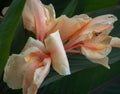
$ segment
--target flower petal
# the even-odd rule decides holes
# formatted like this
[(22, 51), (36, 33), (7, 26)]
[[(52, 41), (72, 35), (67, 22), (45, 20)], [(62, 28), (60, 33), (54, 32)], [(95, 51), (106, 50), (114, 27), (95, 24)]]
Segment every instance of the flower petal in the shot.
[(41, 61), (43, 60), (43, 59), (48, 57), (48, 55), (41, 50), (36, 47), (31, 47), (29, 48), (23, 52), (21, 53), (24, 57), (25, 61), (29, 63), (31, 59), (32, 60), (34, 58), (38, 58), (40, 62)]
[(114, 37), (113, 36), (110, 44), (110, 45), (114, 47), (119, 47), (120, 49), (120, 38)]
[(52, 4), (48, 5), (44, 5), (45, 9), (44, 8), (45, 12), (46, 20), (46, 24), (47, 28), (45, 29), (47, 29), (46, 33), (50, 33), (48, 32), (53, 31), (53, 29), (57, 23), (56, 18), (55, 12), (54, 8)]
[(41, 40), (42, 42), (46, 36), (48, 31), (50, 30), (47, 30), (52, 28), (53, 25), (54, 27), (54, 19), (53, 21), (54, 17), (55, 14), (51, 14), (53, 15), (50, 14), (55, 12), (53, 11), (54, 9), (51, 5), (45, 8), (45, 7), (41, 2), (38, 8), (38, 9), (35, 14), (36, 14), (35, 17), (35, 24), (36, 28), (35, 26), (37, 39)]
[(99, 16), (97, 17), (92, 19), (89, 23), (85, 25), (82, 29), (78, 30), (79, 31), (75, 33), (68, 42), (65, 46), (65, 48), (70, 48), (71, 46), (76, 44), (80, 42), (80, 41), (89, 40), (93, 38), (94, 36), (98, 36), (98, 37), (100, 36), (102, 40), (107, 35), (108, 35), (113, 28), (113, 23), (118, 19), (113, 15), (107, 14), (109, 15), (105, 15)]
[(84, 14), (80, 14), (82, 15), (78, 15), (71, 18), (66, 17), (68, 16), (63, 15), (58, 18), (57, 17), (57, 22), (56, 27), (51, 31), (54, 31), (59, 30), (62, 41), (66, 41), (67, 40), (76, 32), (89, 22), (91, 19), (88, 15)]
[(26, 2), (22, 13), (23, 23), (25, 28), (30, 31), (35, 32), (35, 27), (34, 14), (35, 16), (33, 6), (36, 6), (34, 4), (36, 3), (33, 3), (37, 0), (26, 0)]
[(23, 56), (21, 55), (12, 54), (14, 55), (10, 56), (5, 67), (4, 71), (4, 75), (3, 79), (7, 84), (10, 88), (14, 89), (18, 89), (22, 88), (23, 74), (26, 67), (26, 63)]
[[(27, 63), (27, 66), (24, 72), (24, 74), (23, 74), (23, 84), (22, 84), (22, 88), (23, 88), (23, 94), (29, 94), (28, 91), (29, 91), (29, 89), (31, 86), (33, 82), (33, 78), (34, 78), (34, 73), (36, 69), (42, 66), (42, 62), (38, 61), (37, 59), (38, 59), (38, 57), (33, 58)], [(36, 94), (37, 91), (32, 94)], [(32, 90), (34, 87), (32, 87)], [(36, 90), (36, 89), (35, 89)], [(30, 94), (31, 94), (31, 93)]]
[(40, 0), (26, 0), (26, 2), (22, 15), (24, 26), (27, 30), (31, 31), (36, 34), (37, 39), (41, 39), (39, 40), (43, 41), (45, 37), (47, 32), (50, 31), (55, 24), (54, 21), (55, 23), (54, 19), (55, 21), (55, 12), (53, 6), (50, 4), (49, 6), (45, 5), (44, 6)]
[[(47, 75), (49, 73), (51, 61), (50, 58), (48, 58), (44, 59), (41, 63), (42, 63), (42, 66), (39, 66), (40, 62), (35, 59), (31, 61), (32, 62), (28, 65), (26, 70), (25, 71), (23, 83), (23, 94), (36, 94), (37, 92), (37, 90), (43, 81), (44, 79)], [(35, 62), (36, 61), (38, 62)]]
[(34, 38), (30, 37), (27, 42), (25, 46), (22, 51), (23, 52), (29, 48), (34, 47), (35, 47), (43, 51), (44, 52), (46, 52), (45, 46), (44, 45), (41, 41), (33, 39)]
[(64, 75), (69, 75), (70, 73), (70, 71), (67, 57), (62, 43), (60, 36), (58, 31), (56, 32), (51, 34), (45, 39), (45, 43), (46, 47), (50, 53), (50, 55), (52, 59), (52, 63), (53, 67), (59, 74)]
[(114, 15), (110, 14), (106, 14), (108, 15), (102, 15), (94, 18), (90, 21), (88, 25), (87, 24), (85, 28), (83, 28), (82, 32), (82, 36), (84, 34), (88, 34), (93, 32), (100, 33), (98, 32), (103, 32), (104, 31), (105, 32), (106, 30), (107, 33), (111, 31), (113, 28), (113, 24), (116, 20), (117, 22), (117, 19)]
[(105, 58), (98, 59), (94, 59), (88, 58), (91, 62), (99, 64), (104, 66), (109, 69), (110, 69), (110, 66), (108, 64), (108, 59), (109, 61), (108, 57), (103, 57)]
[(105, 57), (111, 52), (112, 48), (110, 46), (104, 49), (100, 50), (95, 51), (97, 50), (92, 50), (88, 48), (84, 47), (81, 47), (81, 51), (83, 55), (84, 55), (88, 58), (95, 59), (100, 59)]
[[(113, 28), (112, 24), (116, 21), (117, 21), (117, 19), (114, 15), (110, 14), (106, 14), (108, 15), (103, 15), (93, 18), (81, 31), (83, 36), (83, 34), (87, 34), (97, 31), (95, 32), (100, 32), (105, 30), (110, 31), (111, 31), (112, 27)], [(107, 30), (108, 29), (110, 30)]]
[(112, 14), (105, 14), (107, 15), (103, 15), (93, 18), (93, 20), (88, 24), (89, 26), (90, 27), (96, 24), (113, 24), (116, 20), (117, 22), (117, 18)]
[(109, 46), (112, 38), (108, 36), (105, 37), (103, 36), (98, 37), (100, 36), (96, 37), (92, 38), (94, 39), (84, 41), (84, 46), (92, 50), (100, 50), (104, 49)]
[(50, 23), (48, 22), (55, 20), (56, 17), (54, 8), (52, 4), (48, 5), (44, 5), (45, 9), (45, 13), (47, 20), (46, 19), (48, 25)]
[(51, 60), (50, 58), (46, 58), (43, 60), (43, 64), (44, 66), (39, 68), (35, 70), (34, 77), (34, 82), (37, 86), (38, 89), (39, 87), (43, 81), (44, 79), (48, 74), (50, 70)]
[(4, 7), (2, 11), (2, 14), (5, 15), (9, 7)]

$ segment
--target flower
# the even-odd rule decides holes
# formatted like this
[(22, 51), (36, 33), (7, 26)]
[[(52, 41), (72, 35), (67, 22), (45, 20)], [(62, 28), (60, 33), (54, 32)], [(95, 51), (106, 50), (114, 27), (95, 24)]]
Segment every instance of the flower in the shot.
[[(43, 5), (41, 1), (39, 0), (26, 0), (25, 7), (24, 7), (22, 15), (24, 26), (26, 29), (33, 32), (39, 40), (43, 41), (45, 37), (54, 32), (58, 30), (60, 31), (60, 34), (62, 41), (66, 41), (66, 39), (70, 38), (72, 34), (73, 34), (78, 31), (78, 30), (82, 28), (82, 26), (86, 25), (91, 19), (88, 15), (85, 14), (77, 15), (71, 18), (66, 17), (68, 16), (63, 15), (57, 18), (55, 17), (55, 13), (54, 8), (51, 3), (48, 7), (48, 5)], [(69, 34), (66, 33), (70, 32), (69, 33)]]
[[(55, 13), (54, 8), (52, 4), (48, 5), (41, 4), (43, 3), (39, 0), (26, 0), (26, 2), (22, 13), (22, 17), (25, 30), (26, 28), (29, 31), (33, 32), (33, 33), (37, 36), (35, 37), (43, 42), (49, 31), (53, 31), (52, 30), (56, 24)], [(9, 7), (5, 7), (4, 9), (3, 7), (2, 14), (5, 15)], [(58, 29), (54, 31), (55, 33)], [(0, 18), (3, 18), (1, 15)]]
[(47, 34), (49, 35), (50, 33), (55, 31), (58, 30), (60, 31), (60, 35), (63, 42), (64, 42), (70, 38), (71, 38), (72, 35), (78, 31), (90, 21), (91, 21), (91, 19), (88, 15), (84, 14), (80, 14), (82, 15), (76, 15), (70, 18), (65, 15), (63, 15), (57, 18), (56, 20), (56, 24), (52, 30), (53, 31), (49, 31)]
[(61, 75), (69, 75), (70, 73), (69, 65), (68, 62), (66, 54), (58, 31), (49, 35), (44, 41), (46, 43), (44, 43), (38, 40), (32, 39), (34, 38), (29, 38), (24, 48), (20, 54), (14, 54), (11, 56), (9, 58), (5, 67), (4, 74), (4, 80), (8, 85), (10, 88), (14, 89), (18, 89), (23, 88), (23, 94), (36, 94), (37, 92), (37, 90), (43, 81), (44, 79), (48, 74), (50, 69), (50, 65), (52, 64), (53, 68)]
[[(120, 47), (119, 38), (115, 38), (111, 36), (109, 36), (109, 34), (113, 28), (113, 23), (118, 20), (117, 19), (114, 15), (110, 14), (98, 16), (99, 17), (93, 18), (93, 19), (86, 14), (77, 15), (70, 18), (66, 17), (68, 16), (63, 15), (57, 18), (55, 18), (55, 14), (54, 9), (52, 6), (47, 6), (47, 7), (40, 2), (39, 0), (29, 1), (27, 0), (26, 6), (25, 6), (23, 14), (23, 20), (24, 24), (27, 29), (32, 31), (36, 34), (37, 38), (38, 39), (43, 41), (45, 37), (46, 37), (57, 30), (59, 30), (62, 42), (64, 43), (65, 50), (68, 52), (77, 53), (81, 53), (87, 57), (92, 62), (100, 64), (108, 68), (110, 68), (108, 64), (108, 60), (109, 60), (107, 56), (111, 51), (112, 49), (112, 47)], [(34, 29), (29, 28), (31, 27), (34, 27)], [(37, 6), (35, 9), (34, 6)], [(44, 15), (47, 14), (48, 14), (48, 16)], [(33, 22), (32, 20), (33, 18)]]
[(108, 34), (112, 31), (113, 27), (113, 23), (118, 20), (117, 19), (114, 15), (110, 14), (106, 14), (108, 15), (97, 16), (99, 17), (94, 18), (87, 24), (80, 29), (75, 33), (73, 34), (71, 38), (69, 38), (67, 43), (65, 44), (65, 48), (67, 52), (80, 53), (81, 53), (86, 56), (89, 60), (95, 63), (101, 64), (102, 65), (108, 68), (110, 68), (108, 64), (108, 59), (107, 55), (111, 52), (113, 46), (114, 47), (120, 47), (120, 39), (115, 37), (109, 36)]
[(27, 30), (32, 31), (34, 34), (35, 32), (35, 34), (37, 38), (38, 39), (42, 41), (43, 41), (46, 36), (46, 33), (49, 32), (56, 23), (55, 20), (55, 14), (54, 9), (52, 5), (53, 4), (47, 5), (43, 5), (41, 1), (39, 0), (26, 0), (26, 2), (23, 10), (22, 15), (24, 26)]

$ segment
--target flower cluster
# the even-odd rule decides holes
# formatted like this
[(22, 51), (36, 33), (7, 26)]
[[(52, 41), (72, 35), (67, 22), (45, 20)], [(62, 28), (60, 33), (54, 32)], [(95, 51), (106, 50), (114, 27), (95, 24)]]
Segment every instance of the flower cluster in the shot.
[(30, 37), (27, 42), (20, 54), (14, 54), (10, 56), (5, 67), (4, 72), (4, 80), (8, 85), (10, 88), (14, 89), (18, 89), (23, 88), (23, 94), (36, 94), (39, 87), (40, 86), (44, 79), (48, 74), (50, 70), (50, 66), (52, 65), (53, 69), (61, 75), (68, 75), (70, 74), (70, 70), (66, 52), (73, 53), (80, 53), (84, 55), (91, 61), (102, 65), (108, 68), (110, 68), (108, 64), (108, 60), (109, 60), (107, 56), (111, 51), (112, 47), (120, 47), (120, 39), (116, 37), (109, 36), (109, 34), (113, 28), (113, 23), (118, 20), (117, 19), (114, 15), (110, 14), (99, 16), (95, 18), (91, 18), (86, 14), (77, 15), (72, 17), (73, 18), (68, 18), (67, 16), (63, 15), (57, 18), (55, 17), (55, 13), (54, 9), (52, 5), (46, 5), (42, 4), (42, 2), (38, 0), (26, 0), (26, 1), (22, 14), (24, 28), (34, 33), (36, 37), (36, 40), (31, 37)]

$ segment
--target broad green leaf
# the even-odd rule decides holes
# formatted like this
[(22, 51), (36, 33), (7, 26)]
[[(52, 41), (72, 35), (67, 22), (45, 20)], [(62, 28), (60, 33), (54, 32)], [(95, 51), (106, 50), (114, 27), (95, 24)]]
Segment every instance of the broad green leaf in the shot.
[[(50, 85), (47, 86), (46, 90), (44, 90), (44, 88), (42, 88), (40, 89), (38, 94), (41, 94), (42, 91), (43, 93), (44, 94), (97, 94), (95, 93), (91, 93), (91, 89), (92, 90), (105, 82), (111, 79), (112, 78), (113, 78), (120, 74), (120, 70), (119, 65), (120, 67), (120, 62), (115, 63), (111, 64), (111, 69), (109, 70), (100, 66), (99, 66), (92, 68), (93, 67), (85, 69), (66, 77), (63, 77), (62, 79), (50, 84)], [(42, 90), (43, 90), (45, 91), (43, 92)], [(110, 93), (105, 93), (108, 94)]]
[(23, 7), (24, 6), (25, 0), (14, 0), (10, 6), (10, 7), (7, 12), (0, 25), (0, 75), (1, 77), (4, 67), (4, 66), (6, 62), (9, 55), (10, 48), (11, 44), (14, 34), (14, 33), (16, 30), (18, 23), (20, 19)]
[(24, 46), (29, 36), (29, 32), (25, 30), (23, 24), (22, 19), (20, 20), (15, 33), (11, 46), (11, 49), (10, 54), (16, 53), (14, 54), (16, 54), (20, 53)]
[(102, 84), (89, 92), (92, 94), (120, 94), (120, 73), (118, 76), (113, 78)]
[(85, 0), (85, 7), (84, 12), (90, 12), (91, 11), (100, 9), (112, 6), (117, 5), (118, 1), (119, 0), (103, 0), (105, 1), (99, 0)]
[[(17, 53), (19, 53), (22, 49), (24, 46), (29, 35), (29, 32), (25, 31), (23, 25), (21, 18), (16, 29), (12, 42), (11, 47), (10, 54)], [(22, 94), (22, 90), (13, 90), (8, 87), (5, 83), (1, 81), (0, 86), (0, 92), (3, 94)]]
[(70, 17), (72, 16), (75, 10), (78, 3), (78, 0), (71, 0), (70, 2), (64, 10), (62, 14), (64, 14)]

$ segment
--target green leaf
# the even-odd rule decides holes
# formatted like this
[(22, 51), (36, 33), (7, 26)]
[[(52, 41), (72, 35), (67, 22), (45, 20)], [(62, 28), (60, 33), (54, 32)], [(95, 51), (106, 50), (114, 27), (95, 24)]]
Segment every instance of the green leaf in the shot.
[(20, 20), (15, 33), (11, 46), (11, 49), (10, 54), (16, 53), (14, 54), (19, 54), (23, 48), (29, 36), (29, 32), (25, 30), (23, 24), (22, 19)]
[(115, 77), (104, 83), (94, 89), (90, 91), (90, 94), (120, 94), (120, 75), (116, 76), (118, 77)]
[[(52, 3), (55, 8), (57, 17), (61, 15), (65, 9), (69, 4), (69, 8), (66, 9), (67, 12), (68, 10), (70, 14), (70, 10), (72, 9), (71, 15), (70, 16), (73, 14), (77, 15), (88, 12), (93, 11), (100, 9), (101, 9), (117, 5), (118, 4), (118, 0), (103, 0), (105, 1), (99, 0), (66, 0), (64, 3), (64, 0), (42, 0), (43, 3), (47, 4)], [(76, 3), (71, 3), (71, 2), (75, 2)], [(74, 12), (73, 10), (74, 8)]]
[(64, 10), (62, 14), (64, 14), (70, 17), (72, 16), (75, 10), (78, 3), (78, 0), (71, 0), (70, 2)]
[(116, 5), (117, 5), (118, 1), (119, 0), (103, 0), (105, 1), (99, 0), (87, 0), (83, 1), (85, 2), (85, 7), (83, 12), (88, 12), (100, 9), (110, 7)]
[(21, 16), (22, 10), (24, 6), (25, 0), (14, 0), (10, 6), (10, 7), (7, 12), (0, 25), (0, 76), (1, 76), (6, 62), (9, 55), (10, 48), (13, 37), (17, 27), (19, 21)]
[[(44, 90), (43, 94), (97, 94), (95, 93), (91, 93), (91, 89), (92, 90), (100, 85), (105, 82), (111, 79), (112, 78), (113, 78), (120, 74), (120, 70), (119, 65), (120, 67), (120, 62), (115, 63), (111, 64), (111, 69), (109, 70), (100, 66), (99, 66), (92, 68), (88, 68), (80, 71), (69, 76), (62, 78), (62, 79), (55, 82), (47, 86), (46, 90), (43, 89), (45, 88), (41, 88), (39, 92), (41, 93), (39, 94), (41, 94), (42, 90)], [(105, 93), (108, 94), (110, 93)]]

